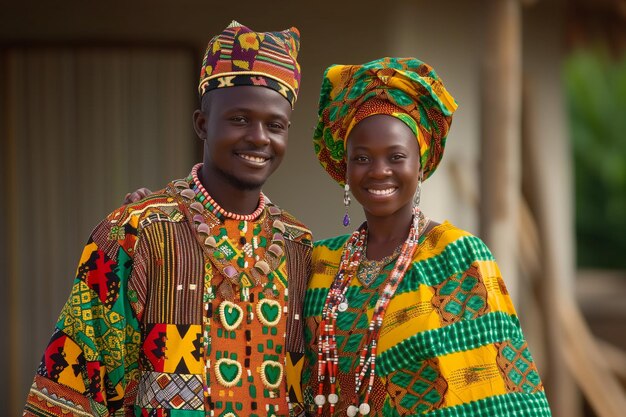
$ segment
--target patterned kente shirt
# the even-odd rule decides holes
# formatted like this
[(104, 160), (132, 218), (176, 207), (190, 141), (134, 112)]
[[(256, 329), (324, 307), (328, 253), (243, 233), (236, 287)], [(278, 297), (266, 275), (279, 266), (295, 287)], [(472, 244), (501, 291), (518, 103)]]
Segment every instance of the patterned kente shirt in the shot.
[(181, 193), (180, 184), (190, 183), (191, 177), (171, 183), (166, 189), (139, 202), (117, 209), (95, 228), (80, 259), (70, 297), (63, 309), (29, 392), (24, 416), (145, 416), (198, 417), (207, 415), (224, 416), (287, 416), (301, 413), (300, 372), (303, 360), (302, 305), (310, 268), (312, 246), (310, 231), (287, 213), (270, 203), (256, 221), (219, 220), (207, 211), (203, 213), (198, 196)]

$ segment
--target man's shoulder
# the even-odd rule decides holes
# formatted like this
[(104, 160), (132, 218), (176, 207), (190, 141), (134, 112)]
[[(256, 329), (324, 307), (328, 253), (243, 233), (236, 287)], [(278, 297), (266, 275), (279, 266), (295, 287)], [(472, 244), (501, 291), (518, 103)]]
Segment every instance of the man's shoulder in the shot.
[(130, 224), (136, 228), (140, 228), (154, 222), (166, 221), (169, 222), (180, 222), (185, 220), (185, 215), (181, 210), (179, 200), (165, 188), (155, 192), (139, 201), (122, 206), (108, 215), (106, 220), (110, 223), (121, 225)]
[[(285, 228), (284, 236), (293, 241), (304, 244), (308, 246), (312, 246), (312, 232), (307, 226), (286, 210), (280, 208), (281, 213), (280, 216), (280, 221), (284, 224)], [(272, 206), (278, 208), (278, 206), (272, 204)]]

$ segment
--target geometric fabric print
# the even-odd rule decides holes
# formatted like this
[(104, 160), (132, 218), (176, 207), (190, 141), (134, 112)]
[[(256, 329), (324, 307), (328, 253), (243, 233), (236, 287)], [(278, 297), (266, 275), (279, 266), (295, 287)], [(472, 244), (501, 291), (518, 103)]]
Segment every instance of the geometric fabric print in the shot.
[(123, 226), (112, 226), (109, 233), (108, 240), (116, 241), (120, 240), (124, 240), (125, 236), (125, 227)]
[(44, 368), (40, 374), (49, 378), (54, 381), (70, 387), (79, 392), (85, 392), (86, 389), (83, 377), (83, 372), (86, 372), (86, 364), (84, 356), (79, 347), (68, 337), (64, 333), (57, 329), (53, 335), (47, 347), (42, 360), (42, 364)]
[(204, 408), (203, 397), (203, 384), (201, 375), (179, 374), (172, 374), (156, 372), (144, 372), (141, 376), (138, 388), (137, 405), (143, 408), (158, 408), (188, 410), (201, 410)]
[(304, 364), (305, 362), (304, 353), (292, 352), (286, 352), (285, 374), (286, 378), (287, 392), (291, 403), (295, 405), (294, 403), (303, 403), (301, 378)]
[(487, 290), (481, 278), (479, 270), (475, 265), (471, 265), (466, 271), (461, 274), (454, 274), (440, 284), (433, 287), (435, 294), (432, 300), (432, 304), (438, 312), (443, 325), (451, 324), (463, 319), (468, 320), (474, 319), (485, 314), (489, 311), (489, 307), (487, 303)]
[(87, 377), (89, 382), (89, 386), (87, 388), (87, 395), (95, 400), (96, 402), (104, 404), (105, 402), (104, 389), (105, 385), (103, 381), (106, 369), (100, 362), (95, 361), (91, 362), (87, 362), (86, 366), (87, 372)]
[(149, 323), (145, 325), (145, 334), (143, 342), (142, 351), (140, 356), (144, 369), (148, 369), (163, 373), (166, 351), (166, 343), (167, 325), (159, 323)]
[(437, 357), (422, 361), (416, 361), (408, 368), (404, 368), (390, 373), (387, 377), (387, 390), (389, 394), (389, 398), (393, 399), (394, 407), (400, 415), (410, 415), (426, 413), (442, 406), (448, 386), (446, 381), (441, 374), (439, 367), (439, 363)]
[(77, 280), (73, 286), (70, 298), (63, 308), (56, 326), (70, 337), (82, 351), (86, 362), (103, 361), (115, 386), (123, 376), (124, 358), (125, 352), (135, 352), (140, 338), (138, 331), (134, 328), (135, 323), (131, 317), (124, 318), (119, 312), (104, 307), (94, 295), (93, 290), (89, 288), (86, 282)]
[(36, 375), (32, 385), (28, 394), (27, 402), (24, 411), (34, 416), (92, 416), (89, 410), (94, 402), (81, 392), (75, 391), (71, 388), (60, 385), (42, 376)]
[(168, 324), (166, 331), (166, 350), (167, 354), (165, 358), (164, 367), (164, 372), (180, 373), (201, 374), (203, 370), (202, 355), (202, 334), (201, 325), (176, 325)]
[(203, 370), (202, 356), (201, 325), (190, 325), (160, 324), (147, 324), (142, 349), (143, 362), (150, 369), (161, 372), (188, 374), (201, 374)]
[(118, 269), (117, 263), (108, 257), (105, 252), (98, 250), (94, 250), (90, 255), (88, 259), (79, 265), (77, 272), (77, 278), (83, 280), (91, 290), (95, 292), (104, 306), (110, 309), (118, 298), (120, 285), (120, 279), (116, 273)]
[(495, 344), (498, 350), (496, 361), (499, 369), (504, 378), (506, 384), (506, 388), (511, 392), (534, 393), (542, 389), (542, 385), (538, 373), (527, 346), (527, 342), (523, 340), (513, 341), (507, 340), (507, 341)]

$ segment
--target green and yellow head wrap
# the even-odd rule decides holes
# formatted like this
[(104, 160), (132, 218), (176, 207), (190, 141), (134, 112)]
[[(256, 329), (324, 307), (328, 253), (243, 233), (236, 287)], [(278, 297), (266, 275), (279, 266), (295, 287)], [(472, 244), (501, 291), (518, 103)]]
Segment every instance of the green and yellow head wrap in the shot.
[(343, 185), (345, 181), (346, 169), (346, 140), (353, 127), (363, 119), (375, 114), (387, 114), (402, 120), (415, 133), (419, 146), (423, 179), (428, 178), (436, 169), (443, 155), (446, 139), (452, 120), (452, 115), (457, 107), (455, 100), (448, 92), (432, 67), (414, 58), (383, 58), (361, 65), (333, 65), (325, 71), (321, 92), (318, 115), (318, 124), (314, 134), (314, 146), (316, 154), (322, 166), (334, 180)]

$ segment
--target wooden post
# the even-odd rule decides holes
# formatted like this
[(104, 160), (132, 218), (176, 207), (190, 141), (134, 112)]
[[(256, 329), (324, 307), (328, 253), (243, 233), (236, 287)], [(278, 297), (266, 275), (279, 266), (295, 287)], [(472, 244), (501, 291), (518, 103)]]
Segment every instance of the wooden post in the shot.
[(480, 226), (481, 235), (496, 257), (512, 297), (516, 300), (518, 281), (518, 269), (516, 257), (518, 240), (516, 233), (521, 184), (521, 157), (520, 153), (521, 123), (521, 4), (519, 0), (488, 0), (486, 15), (486, 35), (483, 62), (481, 110), (481, 127), (482, 133), (480, 170), (481, 168)]
[[(523, 122), (523, 189), (531, 212), (536, 220), (539, 240), (540, 264), (539, 273), (534, 277), (537, 284), (545, 341), (545, 351), (539, 368), (554, 417), (581, 417), (581, 401), (574, 377), (567, 365), (572, 363), (570, 353), (572, 340), (567, 340), (567, 328), (562, 311), (558, 308), (564, 299), (571, 303), (574, 297), (571, 283), (574, 273), (572, 202), (573, 193), (567, 178), (571, 177), (571, 154), (567, 138), (563, 135), (551, 135), (550, 141), (546, 141), (542, 129), (547, 122), (553, 122), (552, 118), (541, 113), (541, 99), (534, 93), (543, 88), (526, 79), (524, 83), (522, 106)], [(579, 354), (578, 359), (584, 360)]]

